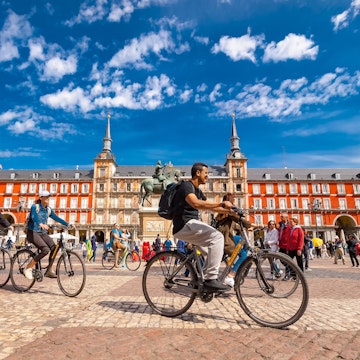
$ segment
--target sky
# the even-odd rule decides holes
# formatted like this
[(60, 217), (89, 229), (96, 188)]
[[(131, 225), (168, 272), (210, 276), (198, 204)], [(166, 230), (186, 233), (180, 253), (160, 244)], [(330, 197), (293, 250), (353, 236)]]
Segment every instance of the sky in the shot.
[(248, 159), (248, 168), (360, 168), (360, 31), (360, 0), (96, 0), (82, 1), (0, 0), (0, 163), (3, 169), (58, 169), (93, 168), (93, 160), (102, 150), (108, 113), (111, 117), (111, 147), (118, 165), (155, 165), (158, 160), (176, 165), (188, 165), (200, 161), (212, 165), (223, 165), (230, 148), (232, 113), (235, 117), (241, 151)]

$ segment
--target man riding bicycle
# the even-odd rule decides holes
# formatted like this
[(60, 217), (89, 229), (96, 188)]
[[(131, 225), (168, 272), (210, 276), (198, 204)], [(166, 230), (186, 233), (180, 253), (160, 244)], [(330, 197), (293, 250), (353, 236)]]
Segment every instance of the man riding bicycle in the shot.
[(218, 274), (221, 261), (223, 256), (224, 244), (224, 236), (216, 229), (200, 220), (199, 210), (208, 210), (220, 213), (231, 213), (233, 205), (230, 201), (223, 201), (219, 203), (215, 203), (208, 201), (198, 186), (206, 183), (208, 179), (208, 166), (202, 163), (196, 163), (192, 166), (191, 173), (192, 179), (189, 181), (183, 181), (179, 187), (174, 199), (177, 208), (173, 220), (173, 234), (175, 238), (180, 239), (192, 244), (200, 246), (207, 256), (205, 256), (204, 273), (204, 290), (213, 291), (228, 291), (230, 287), (221, 283), (218, 279)]
[[(39, 199), (31, 206), (29, 220), (27, 226), (27, 242), (34, 244), (39, 251), (24, 271), (24, 276), (28, 279), (33, 279), (33, 269), (37, 262), (50, 253), (51, 255), (55, 248), (55, 244), (52, 238), (48, 234), (49, 227), (47, 224), (48, 217), (50, 217), (54, 220), (69, 228), (70, 224), (56, 215), (52, 209), (48, 205), (50, 194), (47, 190), (43, 190), (39, 192)], [(56, 278), (57, 276), (52, 269), (53, 262), (49, 259), (49, 264), (44, 276), (51, 278)]]

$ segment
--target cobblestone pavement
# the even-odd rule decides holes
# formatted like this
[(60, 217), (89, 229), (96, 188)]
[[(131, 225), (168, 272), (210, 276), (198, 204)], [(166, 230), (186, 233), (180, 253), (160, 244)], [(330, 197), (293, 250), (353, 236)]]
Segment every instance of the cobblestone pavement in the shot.
[(165, 318), (153, 313), (147, 305), (142, 293), (141, 280), (143, 266), (135, 272), (102, 269), (100, 263), (87, 264), (87, 283), (82, 293), (76, 298), (66, 297), (60, 292), (56, 280), (48, 279), (36, 284), (28, 293), (20, 294), (12, 288), (11, 283), (0, 289), (0, 302), (1, 306), (0, 359), (112, 359), (119, 356), (128, 359), (145, 359), (152, 358), (173, 359), (183, 357), (210, 359), (360, 359), (360, 268), (352, 268), (348, 256), (347, 263), (335, 265), (332, 259), (315, 259), (310, 262), (313, 271), (306, 273), (310, 291), (310, 301), (307, 311), (299, 321), (285, 330), (275, 330), (258, 326), (242, 312), (235, 295), (224, 298), (217, 298), (208, 304), (196, 300), (187, 313), (177, 318)]

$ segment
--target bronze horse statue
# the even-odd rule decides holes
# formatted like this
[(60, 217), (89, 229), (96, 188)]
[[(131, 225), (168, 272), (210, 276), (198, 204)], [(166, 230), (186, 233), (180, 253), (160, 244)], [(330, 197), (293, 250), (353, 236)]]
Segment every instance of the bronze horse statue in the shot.
[(162, 194), (167, 186), (172, 183), (180, 180), (181, 174), (180, 169), (171, 169), (163, 174), (165, 178), (162, 183), (156, 178), (147, 178), (143, 180), (141, 184), (138, 203), (143, 206), (146, 199), (150, 205), (149, 197), (152, 193), (157, 194)]

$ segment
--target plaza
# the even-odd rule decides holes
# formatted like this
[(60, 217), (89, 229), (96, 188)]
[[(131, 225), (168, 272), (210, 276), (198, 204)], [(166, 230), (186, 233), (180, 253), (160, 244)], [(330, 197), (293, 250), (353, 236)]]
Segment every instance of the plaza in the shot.
[(43, 282), (35, 284), (30, 292), (21, 294), (16, 292), (10, 283), (0, 290), (1, 316), (2, 330), (0, 334), (0, 359), (102, 359), (121, 357), (128, 359), (173, 359), (183, 357), (210, 359), (360, 359), (360, 289), (359, 285), (360, 269), (352, 267), (347, 255), (347, 264), (333, 265), (333, 259), (323, 258), (311, 260), (310, 265), (313, 271), (306, 272), (310, 293), (309, 305), (303, 317), (288, 329), (278, 330), (257, 326), (241, 309), (232, 290), (228, 296), (213, 299), (211, 303), (204, 303), (197, 299), (188, 312), (177, 318), (165, 318), (153, 313), (147, 304), (142, 293), (141, 282), (144, 263), (138, 271), (118, 270), (103, 270), (99, 258), (95, 264), (87, 264), (87, 281), (84, 291), (76, 298), (66, 297), (60, 292), (56, 280), (46, 278)]

